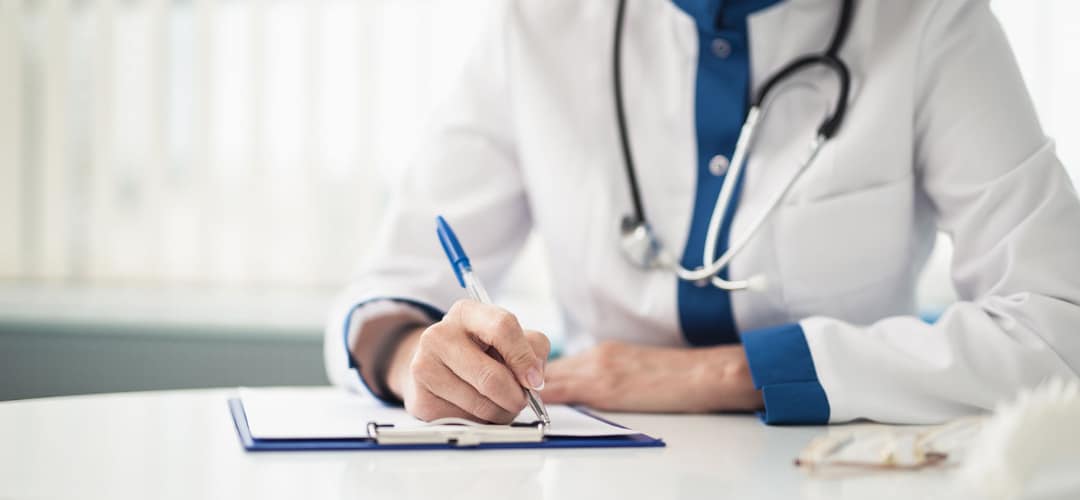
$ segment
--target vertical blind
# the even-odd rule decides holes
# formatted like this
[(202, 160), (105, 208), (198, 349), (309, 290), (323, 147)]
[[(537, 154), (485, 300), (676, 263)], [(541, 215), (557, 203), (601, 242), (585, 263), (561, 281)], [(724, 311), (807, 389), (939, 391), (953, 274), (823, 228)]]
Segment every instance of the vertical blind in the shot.
[[(357, 264), (381, 216), (388, 180), (410, 157), (430, 109), (447, 91), (494, 0), (0, 0), (0, 237), (0, 279), (21, 281), (225, 285), (338, 286)], [(1008, 32), (1048, 133), (1057, 138), (1061, 157), (1080, 179), (1080, 66), (1073, 61), (1080, 48), (1080, 2), (1069, 0), (998, 0), (992, 3)]]
[(0, 275), (1, 279), (82, 283), (170, 283), (317, 286), (340, 284), (355, 266), (382, 213), (387, 176), (408, 160), (424, 119), (457, 73), (490, 0), (0, 0), (0, 169)]

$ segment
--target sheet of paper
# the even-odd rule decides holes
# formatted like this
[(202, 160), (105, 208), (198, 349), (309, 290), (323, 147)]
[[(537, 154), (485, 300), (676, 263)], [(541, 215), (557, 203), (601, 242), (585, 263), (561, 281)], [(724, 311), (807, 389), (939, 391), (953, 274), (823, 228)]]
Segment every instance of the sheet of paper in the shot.
[[(546, 405), (552, 424), (546, 428), (545, 435), (550, 436), (577, 437), (588, 437), (611, 436), (638, 434), (638, 432), (613, 425), (595, 418), (571, 407), (562, 405)], [(515, 422), (527, 423), (536, 421), (536, 416), (527, 407), (515, 420)]]
[[(389, 407), (369, 396), (353, 394), (332, 388), (314, 390), (281, 388), (259, 389), (241, 388), (239, 392), (251, 435), (257, 439), (315, 439), (368, 438), (367, 423), (372, 421), (401, 427), (426, 425), (421, 421), (414, 418), (398, 407)], [(552, 421), (546, 432), (548, 436), (589, 437), (629, 435), (637, 432), (603, 422), (570, 407), (550, 404), (547, 408)], [(517, 417), (516, 422), (529, 423), (537, 419), (527, 408)]]
[(350, 394), (339, 389), (330, 388), (317, 390), (280, 388), (264, 389), (241, 388), (239, 392), (251, 435), (258, 439), (310, 439), (369, 438), (366, 428), (368, 421), (396, 424), (400, 421), (415, 420), (400, 408), (387, 406), (369, 396)]

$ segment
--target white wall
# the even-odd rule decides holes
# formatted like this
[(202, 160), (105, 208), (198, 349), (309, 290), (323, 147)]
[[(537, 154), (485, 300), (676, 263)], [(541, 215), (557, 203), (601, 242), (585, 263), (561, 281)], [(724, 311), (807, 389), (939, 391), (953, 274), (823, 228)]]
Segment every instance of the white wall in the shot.
[(443, 97), (471, 44), (489, 0), (132, 0), (0, 0), (0, 80), (6, 82), (0, 93), (0, 279), (88, 284), (337, 287), (356, 265), (381, 215), (388, 178), (408, 160), (431, 107)]

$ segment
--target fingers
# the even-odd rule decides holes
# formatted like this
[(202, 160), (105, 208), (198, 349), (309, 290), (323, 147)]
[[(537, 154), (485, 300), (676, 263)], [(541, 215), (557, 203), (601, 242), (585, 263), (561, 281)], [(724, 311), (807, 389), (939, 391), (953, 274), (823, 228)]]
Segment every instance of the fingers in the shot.
[(419, 336), (409, 364), (405, 402), (410, 413), (425, 420), (449, 416), (501, 423), (510, 423), (527, 404), (521, 386), (540, 388), (544, 386), (544, 367), (551, 345), (543, 334), (534, 331), (524, 332), (514, 315), (497, 307), (472, 301), (460, 301), (451, 308), (442, 321), (430, 326)]
[(589, 379), (594, 378), (589, 375), (589, 360), (587, 354), (578, 354), (559, 358), (551, 363), (545, 368), (546, 385), (541, 395), (546, 404), (591, 404), (590, 395)]
[[(430, 351), (445, 370), (431, 375), (449, 377), (467, 384), (479, 394), (492, 401), (500, 407), (515, 414), (525, 407), (526, 402), (520, 384), (507, 367), (484, 352), (479, 346), (465, 338), (460, 338), (450, 335), (432, 336), (429, 343), (434, 344)], [(444, 395), (436, 389), (436, 394)]]
[(545, 404), (576, 404), (581, 402), (574, 399), (574, 391), (571, 387), (569, 382), (565, 381), (548, 381), (545, 386), (540, 395)]
[(568, 376), (582, 372), (585, 368), (587, 361), (581, 353), (575, 355), (565, 356), (551, 362), (545, 369), (545, 374), (548, 382), (567, 378)]
[(582, 402), (578, 396), (574, 365), (577, 357), (573, 357), (559, 359), (551, 363), (545, 370), (546, 383), (544, 388), (541, 392), (541, 397), (546, 404), (577, 404)]
[(518, 399), (522, 400), (520, 407), (507, 409), (488, 398), (471, 385), (457, 376), (439, 360), (427, 356), (414, 359), (413, 368), (417, 380), (429, 393), (469, 414), (471, 418), (496, 423), (510, 423), (524, 406), (523, 396), (520, 388), (504, 367), (505, 377), (516, 390)]
[(470, 420), (476, 420), (476, 417), (461, 409), (449, 402), (441, 398), (422, 388), (417, 388), (415, 397), (411, 399), (406, 399), (405, 403), (406, 409), (410, 414), (421, 420), (430, 421), (447, 417), (455, 417)]
[(464, 328), (467, 332), (486, 344), (495, 348), (516, 378), (522, 385), (538, 389), (544, 386), (543, 366), (515, 316), (504, 309), (470, 300), (457, 301), (447, 315)]

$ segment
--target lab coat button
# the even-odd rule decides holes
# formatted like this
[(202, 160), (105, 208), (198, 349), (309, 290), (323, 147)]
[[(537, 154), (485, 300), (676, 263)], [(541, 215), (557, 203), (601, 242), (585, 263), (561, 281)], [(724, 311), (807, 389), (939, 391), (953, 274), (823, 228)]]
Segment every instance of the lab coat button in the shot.
[(711, 174), (715, 176), (719, 176), (724, 175), (727, 171), (730, 163), (728, 158), (723, 155), (715, 155), (710, 161), (708, 167)]
[(730, 42), (722, 38), (717, 38), (712, 41), (711, 48), (713, 53), (717, 58), (725, 59), (730, 56), (732, 49)]

